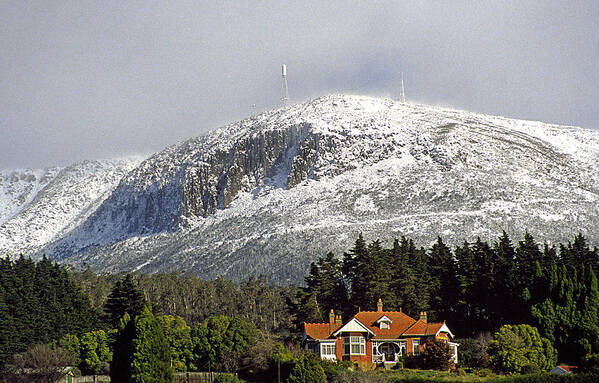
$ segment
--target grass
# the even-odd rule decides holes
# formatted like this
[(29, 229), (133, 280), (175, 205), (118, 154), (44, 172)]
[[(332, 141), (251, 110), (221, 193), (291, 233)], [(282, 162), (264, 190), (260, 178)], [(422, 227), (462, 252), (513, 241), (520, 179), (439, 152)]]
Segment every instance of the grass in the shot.
[(500, 376), (493, 373), (487, 370), (482, 374), (478, 375), (473, 373), (467, 373), (464, 375), (459, 375), (455, 373), (452, 373), (445, 371), (423, 370), (411, 369), (403, 369), (399, 370), (389, 370), (377, 372), (385, 377), (395, 382), (410, 381), (416, 381), (447, 382), (483, 382), (491, 380)]

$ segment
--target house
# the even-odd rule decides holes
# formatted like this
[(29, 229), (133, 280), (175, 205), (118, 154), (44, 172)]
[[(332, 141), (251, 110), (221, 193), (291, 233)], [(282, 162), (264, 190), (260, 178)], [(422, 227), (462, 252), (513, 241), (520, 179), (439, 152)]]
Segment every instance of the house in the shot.
[(447, 341), (452, 352), (454, 362), (457, 362), (457, 350), (458, 344), (450, 341), (454, 336), (450, 330), (444, 322), (434, 323), (428, 322), (426, 312), (421, 312), (418, 320), (414, 319), (401, 311), (384, 311), (381, 299), (379, 299), (376, 311), (360, 311), (346, 322), (332, 310), (329, 315), (329, 323), (304, 323), (304, 333), (303, 344), (306, 349), (311, 350), (324, 359), (339, 360), (347, 360), (360, 363), (374, 363), (395, 364), (402, 355), (417, 355), (421, 352), (424, 342), (430, 338), (442, 339)]
[(568, 374), (574, 372), (577, 368), (577, 366), (559, 365), (553, 368), (553, 369), (548, 372), (551, 374), (561, 375)]

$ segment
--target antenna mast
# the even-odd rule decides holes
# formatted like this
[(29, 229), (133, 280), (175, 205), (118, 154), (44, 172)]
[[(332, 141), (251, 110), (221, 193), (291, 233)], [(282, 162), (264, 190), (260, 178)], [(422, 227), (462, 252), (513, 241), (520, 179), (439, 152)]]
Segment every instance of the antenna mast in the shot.
[(282, 64), (282, 84), (281, 95), (281, 99), (283, 106), (286, 106), (288, 101), (289, 101), (289, 95), (287, 81), (287, 69), (286, 64)]
[(400, 99), (399, 101), (403, 103), (406, 101), (405, 98), (404, 86), (403, 77), (403, 72), (401, 72), (401, 84)]

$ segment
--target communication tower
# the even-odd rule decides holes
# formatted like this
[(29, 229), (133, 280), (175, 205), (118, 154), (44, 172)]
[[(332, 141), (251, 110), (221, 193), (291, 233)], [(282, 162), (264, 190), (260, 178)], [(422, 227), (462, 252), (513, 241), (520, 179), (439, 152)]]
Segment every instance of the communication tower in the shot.
[(404, 86), (403, 77), (403, 72), (401, 72), (401, 83), (400, 100), (398, 101), (402, 102), (402, 103), (406, 101), (405, 98)]
[(282, 64), (282, 82), (281, 95), (281, 99), (283, 106), (287, 105), (287, 103), (289, 100), (289, 95), (287, 81), (287, 69), (286, 64)]

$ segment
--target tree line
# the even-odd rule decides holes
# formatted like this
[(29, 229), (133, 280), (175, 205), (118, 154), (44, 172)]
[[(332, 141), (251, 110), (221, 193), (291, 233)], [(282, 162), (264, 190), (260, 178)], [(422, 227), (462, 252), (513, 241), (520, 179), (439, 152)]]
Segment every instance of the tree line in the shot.
[(359, 310), (372, 310), (380, 297), (386, 309), (403, 311), (416, 317), (419, 312), (427, 311), (431, 320), (446, 320), (452, 331), (462, 337), (472, 337), (485, 332), (496, 331), (504, 324), (529, 324), (537, 327), (543, 337), (549, 339), (563, 362), (578, 362), (586, 355), (599, 352), (599, 295), (596, 276), (599, 269), (599, 251), (589, 246), (583, 236), (579, 234), (571, 242), (554, 246), (538, 244), (529, 232), (515, 245), (504, 231), (501, 236), (491, 244), (479, 238), (471, 243), (465, 241), (452, 251), (440, 238), (429, 248), (417, 247), (412, 240), (402, 236), (387, 249), (377, 240), (367, 243), (360, 234), (351, 249), (338, 258), (330, 252), (312, 263), (304, 287), (290, 304), (291, 309), (296, 315), (296, 325), (306, 322), (322, 322), (327, 320), (330, 308), (342, 313), (346, 318)]
[[(175, 371), (208, 370), (244, 371), (251, 373), (271, 371), (284, 342), (286, 352), (299, 345), (301, 323), (327, 321), (331, 307), (347, 318), (358, 310), (373, 310), (378, 298), (382, 299), (386, 309), (400, 309), (414, 317), (421, 311), (427, 311), (431, 320), (446, 320), (452, 331), (461, 337), (473, 337), (488, 331), (496, 332), (504, 325), (532, 325), (556, 349), (560, 361), (574, 363), (599, 352), (599, 295), (596, 275), (599, 264), (599, 251), (589, 246), (582, 235), (577, 235), (570, 243), (553, 246), (538, 244), (529, 233), (516, 244), (504, 232), (492, 245), (480, 239), (463, 243), (452, 250), (440, 238), (429, 248), (417, 247), (412, 240), (402, 237), (386, 247), (376, 240), (368, 243), (359, 235), (350, 250), (338, 257), (330, 252), (311, 264), (304, 287), (270, 285), (262, 278), (251, 278), (238, 284), (222, 279), (207, 281), (185, 274), (96, 274), (89, 270), (74, 272), (45, 258), (36, 263), (26, 258), (0, 260), (0, 363), (5, 366), (15, 354), (24, 355), (33, 345), (40, 344), (67, 351), (75, 356), (72, 362), (85, 373), (93, 374), (107, 371), (119, 349), (130, 349), (134, 343), (125, 343), (123, 339), (136, 339), (138, 319), (143, 313), (143, 329), (157, 329), (168, 345), (169, 364)], [(301, 352), (295, 350), (288, 359), (296, 362), (301, 359)]]

